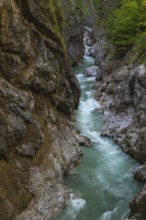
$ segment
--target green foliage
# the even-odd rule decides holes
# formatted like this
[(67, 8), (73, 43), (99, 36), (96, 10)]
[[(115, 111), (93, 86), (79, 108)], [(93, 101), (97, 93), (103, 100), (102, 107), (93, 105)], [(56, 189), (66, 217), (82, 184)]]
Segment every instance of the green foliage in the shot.
[(112, 43), (116, 46), (117, 50), (125, 53), (127, 51), (132, 47), (134, 46), (136, 50), (144, 50), (146, 49), (146, 45), (145, 41), (146, 37), (146, 0), (121, 0), (119, 8), (115, 10), (109, 18), (107, 24), (108, 32), (108, 36)]

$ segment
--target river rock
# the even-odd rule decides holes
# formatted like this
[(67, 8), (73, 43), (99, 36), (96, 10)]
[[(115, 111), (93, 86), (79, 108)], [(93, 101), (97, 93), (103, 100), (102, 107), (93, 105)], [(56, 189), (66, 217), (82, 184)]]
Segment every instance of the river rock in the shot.
[(90, 77), (96, 77), (97, 80), (100, 80), (101, 78), (101, 74), (100, 74), (98, 66), (93, 66), (86, 68), (84, 72), (85, 76)]
[(131, 211), (130, 215), (128, 219), (131, 220), (145, 220), (146, 212), (145, 206), (146, 202), (146, 184), (145, 184), (141, 191), (138, 194), (129, 205), (131, 210)]
[(92, 146), (90, 138), (87, 137), (83, 135), (79, 135), (78, 137), (78, 141), (80, 146), (89, 147), (91, 147)]
[(95, 58), (96, 52), (96, 44), (94, 44), (89, 50), (89, 55)]
[(138, 166), (134, 171), (134, 178), (135, 178), (142, 181), (146, 182), (146, 165), (140, 165), (142, 166)]
[(93, 45), (95, 41), (92, 30), (93, 29), (86, 26), (85, 27), (84, 40), (85, 45), (89, 46), (93, 46)]

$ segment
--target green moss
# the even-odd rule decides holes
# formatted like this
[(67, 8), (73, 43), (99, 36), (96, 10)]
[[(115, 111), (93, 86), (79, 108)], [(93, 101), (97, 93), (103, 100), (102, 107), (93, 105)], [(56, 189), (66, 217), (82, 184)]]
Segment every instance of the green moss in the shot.
[(51, 29), (54, 34), (57, 38), (58, 39), (58, 43), (61, 45), (65, 55), (66, 53), (66, 47), (64, 41), (64, 39), (62, 35), (62, 31), (64, 26), (64, 21), (63, 10), (61, 5), (60, 0), (45, 0), (41, 0), (39, 4), (41, 5), (41, 7), (44, 11), (43, 15), (44, 15), (46, 21), (51, 27)]
[(66, 53), (66, 47), (63, 36), (62, 37), (62, 32), (64, 24), (64, 20), (62, 7), (60, 3), (60, 0), (51, 0), (49, 6), (50, 6), (50, 10), (52, 15), (53, 21), (52, 27), (53, 31), (58, 38), (60, 43), (63, 48), (65, 55)]
[(74, 0), (76, 7), (78, 7), (82, 13), (83, 16), (89, 15), (89, 8), (88, 7), (83, 0)]

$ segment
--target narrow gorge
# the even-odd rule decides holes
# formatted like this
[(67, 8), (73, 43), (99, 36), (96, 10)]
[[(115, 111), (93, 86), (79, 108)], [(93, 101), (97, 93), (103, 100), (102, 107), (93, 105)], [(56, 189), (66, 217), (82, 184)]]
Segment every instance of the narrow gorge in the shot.
[[(146, 124), (146, 90), (145, 45), (141, 46), (145, 35), (145, 16), (140, 16), (146, 8), (144, 0), (114, 1), (90, 0), (0, 0), (0, 220), (7, 220), (88, 220), (146, 220), (146, 187), (144, 183), (146, 179), (146, 142), (145, 138)], [(123, 23), (118, 29), (116, 22), (122, 14), (123, 7), (127, 14), (133, 13), (129, 19), (132, 28), (124, 27), (131, 37), (126, 36), (127, 42), (118, 39), (125, 34), (122, 28)], [(142, 32), (139, 39), (136, 31), (139, 27)], [(140, 24), (136, 26), (132, 21), (137, 19)], [(138, 39), (134, 41), (134, 33)], [(112, 20), (115, 15), (116, 21)]]
[[(72, 220), (76, 219), (81, 220), (86, 220), (90, 219), (95, 220), (99, 219), (100, 220), (125, 220), (129, 215), (129, 203), (138, 192), (142, 186), (141, 183), (133, 179), (133, 170), (137, 167), (138, 163), (127, 155), (109, 138), (103, 137), (101, 134), (102, 128), (104, 128), (105, 123), (101, 108), (99, 101), (94, 98), (94, 87), (95, 80), (94, 71), (92, 72), (95, 62), (93, 58), (85, 55), (84, 58), (83, 63), (74, 68), (76, 75), (79, 80), (81, 86), (82, 94), (80, 101), (79, 107), (75, 114), (76, 128), (80, 133), (81, 135), (89, 138), (84, 143), (82, 138), (80, 142), (82, 146), (86, 143), (86, 147), (82, 147), (83, 155), (83, 162), (65, 178), (65, 182), (70, 190), (70, 197), (66, 208), (56, 220)], [(86, 54), (89, 54), (90, 47), (88, 45)]]

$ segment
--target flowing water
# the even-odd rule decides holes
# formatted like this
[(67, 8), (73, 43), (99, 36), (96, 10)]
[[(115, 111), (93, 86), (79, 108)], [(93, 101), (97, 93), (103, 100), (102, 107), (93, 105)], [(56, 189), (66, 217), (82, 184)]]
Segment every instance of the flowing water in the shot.
[(100, 103), (94, 99), (92, 89), (95, 79), (94, 77), (86, 77), (81, 73), (86, 67), (94, 64), (94, 59), (90, 57), (84, 57), (84, 63), (74, 69), (75, 72), (81, 84), (82, 94), (79, 107), (76, 113), (76, 129), (82, 134), (90, 138), (92, 142), (92, 148), (82, 148), (84, 154), (83, 161), (80, 165), (78, 165), (74, 172), (65, 178), (65, 183), (72, 192), (70, 195), (70, 199), (66, 207), (57, 219), (58, 220), (126, 220), (129, 213), (129, 203), (140, 189), (141, 185), (139, 182), (133, 179), (132, 174), (133, 168), (138, 165), (135, 160), (134, 160), (124, 153), (121, 150), (111, 139), (102, 137), (100, 136), (100, 132), (104, 124), (103, 116), (100, 110)]

